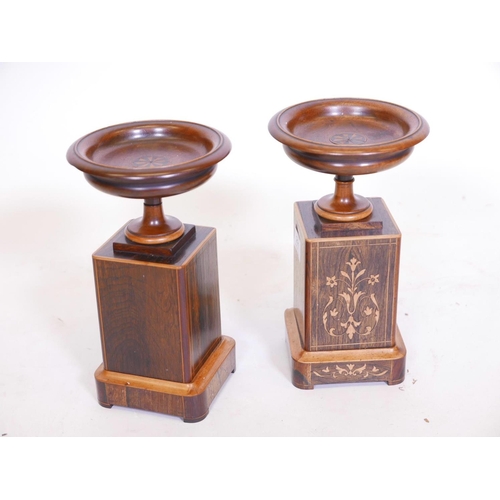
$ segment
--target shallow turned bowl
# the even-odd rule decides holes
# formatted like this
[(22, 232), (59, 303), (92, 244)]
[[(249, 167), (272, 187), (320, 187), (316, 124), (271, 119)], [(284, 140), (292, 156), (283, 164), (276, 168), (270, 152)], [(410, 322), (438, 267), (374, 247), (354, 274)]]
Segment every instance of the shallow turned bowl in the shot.
[(109, 194), (132, 198), (141, 198), (145, 200), (143, 217), (129, 223), (125, 232), (128, 239), (141, 244), (161, 244), (180, 238), (184, 231), (184, 226), (177, 218), (163, 215), (161, 198), (188, 191), (202, 184), (214, 174), (218, 162), (229, 154), (231, 147), (229, 139), (221, 132), (201, 124), (181, 121), (143, 121), (116, 125), (101, 129), (84, 136), (71, 145), (67, 153), (68, 162), (84, 172), (86, 178), (94, 187)]
[(429, 129), (427, 123), (422, 117), (410, 110), (395, 104), (367, 99), (338, 98), (312, 101), (295, 105), (281, 111), (272, 118), (269, 124), (269, 130), (272, 136), (283, 144), (288, 155), (301, 165), (318, 171), (340, 175), (355, 175), (372, 173), (394, 167), (406, 159), (411, 153), (413, 146), (421, 141), (428, 135)]
[(344, 221), (357, 220), (368, 216), (372, 209), (370, 202), (365, 198), (352, 193), (353, 175), (374, 173), (394, 167), (402, 162), (411, 154), (414, 145), (422, 141), (429, 133), (429, 127), (426, 121), (418, 114), (404, 107), (386, 102), (366, 99), (346, 98), (338, 98), (305, 102), (286, 108), (275, 115), (269, 123), (269, 131), (274, 138), (283, 144), (285, 151), (289, 157), (302, 166), (324, 173), (336, 174), (336, 192), (317, 201), (315, 205), (316, 212), (323, 217), (333, 220)]
[(127, 123), (108, 127), (91, 133), (76, 141), (69, 149), (67, 155), (68, 162), (84, 172), (87, 180), (95, 187), (110, 194), (133, 198), (158, 198), (175, 195), (190, 190), (206, 181), (215, 171), (218, 162), (228, 155), (232, 146), (227, 137), (216, 130), (200, 124), (180, 121), (145, 121)]

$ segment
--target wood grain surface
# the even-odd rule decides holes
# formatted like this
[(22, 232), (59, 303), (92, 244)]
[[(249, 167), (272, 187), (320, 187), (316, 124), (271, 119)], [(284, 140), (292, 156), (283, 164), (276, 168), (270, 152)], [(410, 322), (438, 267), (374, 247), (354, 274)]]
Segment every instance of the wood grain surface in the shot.
[(183, 255), (176, 263), (164, 263), (161, 258), (140, 254), (136, 260), (121, 254), (113, 254), (113, 242), (109, 241), (93, 255), (104, 360), (104, 365), (107, 370), (179, 382), (190, 382), (197, 368), (213, 349), (221, 334), (220, 322), (218, 278), (215, 229), (198, 227), (195, 238), (189, 242)]
[[(183, 417), (187, 421), (196, 421), (205, 417), (210, 403), (229, 373), (235, 368), (233, 339), (221, 336), (221, 327), (216, 238), (216, 231), (212, 228), (187, 225), (188, 231), (182, 244), (174, 242), (165, 244), (157, 251), (149, 252), (151, 244), (134, 254), (137, 243), (129, 244), (124, 240), (124, 227), (93, 254), (93, 259), (103, 355), (103, 366), (96, 377), (100, 404), (106, 407), (117, 405), (146, 409)], [(114, 252), (118, 242), (118, 248), (126, 247), (127, 252)], [(205, 373), (204, 380), (200, 380), (200, 373)]]
[[(294, 250), (294, 308), (287, 311), (287, 331), (294, 358), (294, 385), (301, 388), (311, 388), (316, 384), (378, 380), (397, 383), (405, 377), (400, 368), (404, 365), (404, 346), (396, 324), (401, 234), (382, 199), (369, 198), (374, 210), (365, 220), (349, 223), (324, 220), (316, 214), (313, 201), (295, 203)], [(394, 358), (386, 362), (387, 352)], [(351, 361), (363, 362), (359, 365)]]

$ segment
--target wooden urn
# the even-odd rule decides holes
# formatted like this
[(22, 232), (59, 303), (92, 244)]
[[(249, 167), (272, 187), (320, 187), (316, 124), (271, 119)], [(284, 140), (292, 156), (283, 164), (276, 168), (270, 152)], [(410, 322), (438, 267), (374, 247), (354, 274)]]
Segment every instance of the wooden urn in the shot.
[(429, 127), (425, 120), (416, 113), (398, 105), (374, 100), (341, 98), (311, 101), (289, 107), (276, 114), (269, 123), (269, 131), (274, 138), (283, 144), (286, 154), (299, 165), (324, 173), (335, 174), (335, 191), (317, 200), (297, 202), (294, 208), (294, 307), (285, 311), (285, 321), (292, 362), (292, 383), (300, 389), (313, 389), (316, 384), (373, 381), (385, 381), (390, 385), (404, 381), (406, 349), (396, 322), (401, 234), (382, 198), (366, 198), (353, 192), (354, 176), (378, 172), (397, 166), (411, 154), (413, 147), (428, 135)]
[(93, 254), (93, 259), (103, 358), (103, 363), (95, 373), (99, 403), (108, 409), (115, 405), (153, 411), (180, 417), (186, 422), (196, 422), (206, 418), (211, 403), (228, 377), (235, 369), (235, 341), (221, 334), (221, 326), (215, 229), (183, 223), (177, 218), (163, 214), (162, 198), (182, 193), (201, 185), (214, 174), (218, 163), (229, 154), (231, 146), (227, 137), (218, 131), (200, 124), (177, 121), (148, 121), (121, 124), (93, 132), (76, 141), (69, 149), (67, 155), (68, 162), (84, 172), (86, 179), (95, 187), (109, 194), (144, 199), (144, 214), (121, 228)]

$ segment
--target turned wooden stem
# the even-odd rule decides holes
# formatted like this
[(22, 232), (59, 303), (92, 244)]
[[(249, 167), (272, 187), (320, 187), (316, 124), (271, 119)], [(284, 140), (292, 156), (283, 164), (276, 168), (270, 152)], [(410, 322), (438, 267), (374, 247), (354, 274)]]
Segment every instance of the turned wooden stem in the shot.
[(337, 175), (335, 178), (335, 189), (334, 193), (323, 197), (316, 202), (314, 207), (316, 212), (322, 217), (331, 220), (343, 222), (350, 222), (363, 219), (370, 215), (373, 209), (372, 205), (366, 198), (354, 194), (353, 188), (354, 178), (351, 174), (343, 176)]
[(161, 198), (146, 198), (144, 204), (143, 217), (134, 220), (129, 223), (126, 229), (126, 237), (135, 242), (143, 244), (160, 244), (175, 240), (184, 234), (184, 225), (177, 218), (165, 215), (163, 211)]
[(343, 208), (347, 209), (349, 212), (355, 205), (356, 201), (355, 201), (353, 188), (354, 178), (353, 176), (338, 176), (338, 175), (334, 177), (335, 183), (335, 189), (333, 197), (333, 204), (340, 209)]
[(167, 223), (163, 210), (161, 198), (149, 198), (144, 200), (143, 219), (142, 217), (143, 225), (151, 228), (160, 227), (168, 224)]

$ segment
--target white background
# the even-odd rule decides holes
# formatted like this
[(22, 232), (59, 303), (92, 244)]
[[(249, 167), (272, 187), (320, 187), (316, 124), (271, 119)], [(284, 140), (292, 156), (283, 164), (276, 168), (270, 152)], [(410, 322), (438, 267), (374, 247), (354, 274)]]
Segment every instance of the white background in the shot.
[[(424, 62), (419, 57), (424, 39), (432, 41), (426, 52), (440, 57), (452, 49), (463, 55), (490, 55), (492, 16), (478, 5), (472, 14), (459, 3), (451, 14), (441, 9), (398, 12), (396, 3), (381, 7), (356, 10), (355, 4), (278, 2), (248, 4), (217, 2), (175, 4), (148, 2), (110, 7), (110, 3), (88, 4), (75, 12), (59, 7), (59, 17), (47, 16), (40, 3), (9, 19), (7, 60), (80, 60), (88, 63), (1, 64), (0, 74), (0, 434), (10, 436), (498, 436), (500, 432), (500, 339), (496, 308), (499, 304), (498, 227), (500, 66), (486, 63)], [(93, 189), (65, 159), (66, 149), (80, 136), (110, 124), (156, 118), (194, 121), (218, 128), (231, 138), (233, 149), (210, 181), (190, 193), (164, 200), (164, 210), (186, 222), (217, 227), (223, 333), (237, 340), (237, 368), (213, 403), (208, 417), (198, 424), (185, 424), (179, 418), (119, 407), (106, 410), (97, 405), (93, 373), (102, 360), (90, 254), (127, 221), (142, 214), (141, 202), (106, 195)], [(408, 351), (406, 382), (395, 387), (380, 383), (321, 386), (310, 392), (292, 387), (282, 312), (292, 306), (293, 202), (320, 198), (332, 189), (332, 179), (293, 164), (266, 130), (269, 119), (280, 109), (302, 101), (327, 97), (364, 97), (395, 102), (422, 114), (430, 124), (430, 135), (404, 164), (387, 172), (356, 178), (356, 193), (384, 198), (403, 234), (398, 320)]]
[[(494, 312), (498, 299), (498, 250), (494, 244), (498, 221), (498, 164), (493, 147), (500, 134), (498, 116), (500, 69), (492, 65), (410, 69), (350, 67), (338, 82), (309, 83), (305, 77), (290, 86), (281, 74), (268, 80), (268, 92), (241, 91), (237, 84), (185, 77), (170, 83), (167, 70), (150, 78), (146, 64), (132, 71), (125, 65), (36, 64), (0, 66), (1, 132), (1, 163), (4, 171), (0, 199), (2, 254), (0, 385), (0, 432), (12, 435), (496, 435), (500, 432), (500, 365), (497, 354), (500, 343)], [(127, 221), (142, 214), (142, 202), (109, 196), (93, 189), (65, 159), (66, 150), (79, 136), (108, 124), (151, 118), (180, 119), (209, 124), (228, 134), (234, 147), (210, 182), (187, 194), (164, 200), (164, 210), (186, 222), (217, 227), (223, 333), (237, 340), (237, 372), (226, 383), (204, 423), (186, 425), (176, 418), (116, 407), (107, 412), (96, 404), (92, 371), (102, 362), (90, 254)], [(406, 383), (392, 388), (382, 383), (317, 387), (314, 391), (299, 391), (291, 385), (282, 311), (292, 305), (293, 201), (316, 199), (333, 189), (333, 179), (293, 164), (267, 130), (268, 119), (280, 108), (310, 98), (347, 95), (366, 96), (403, 104), (425, 116), (432, 132), (407, 161), (396, 169), (356, 179), (356, 192), (384, 198), (403, 233), (398, 320), (408, 350)], [(142, 95), (133, 94), (145, 84), (151, 87)], [(432, 92), (421, 92), (432, 79)]]

